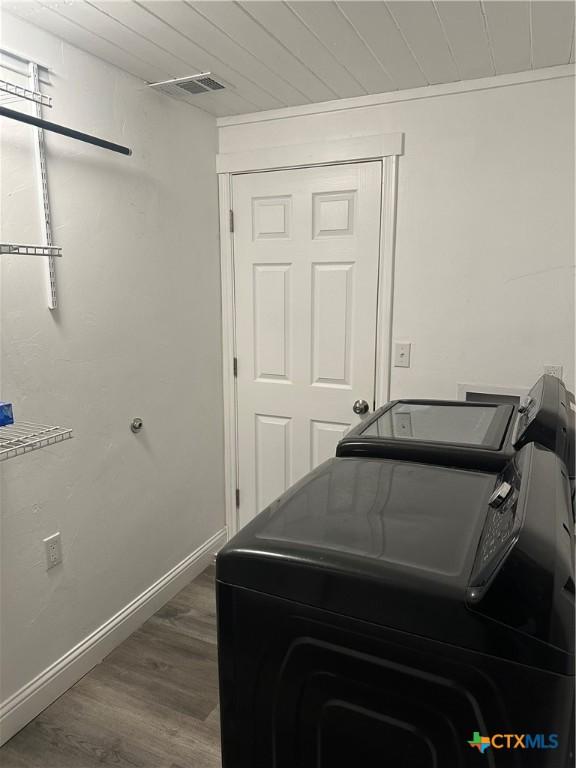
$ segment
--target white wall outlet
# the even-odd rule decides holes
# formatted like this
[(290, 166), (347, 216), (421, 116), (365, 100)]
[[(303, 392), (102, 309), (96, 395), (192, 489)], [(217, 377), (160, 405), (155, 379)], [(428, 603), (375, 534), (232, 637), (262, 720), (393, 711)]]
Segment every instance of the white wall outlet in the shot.
[(560, 379), (564, 378), (563, 377), (563, 365), (544, 365), (544, 373), (554, 376)]
[(61, 536), (60, 531), (42, 540), (44, 541), (47, 565), (47, 569), (54, 567), (62, 562), (62, 555)]
[(394, 367), (403, 367), (410, 368), (411, 343), (396, 342), (394, 346)]

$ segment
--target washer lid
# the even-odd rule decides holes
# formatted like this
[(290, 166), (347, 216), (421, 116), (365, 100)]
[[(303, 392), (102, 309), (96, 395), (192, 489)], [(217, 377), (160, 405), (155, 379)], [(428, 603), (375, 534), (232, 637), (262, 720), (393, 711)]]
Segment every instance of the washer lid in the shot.
[(413, 463), (353, 458), (334, 458), (327, 461), (295, 485), (240, 532), (221, 552), (218, 559), (218, 580), (388, 625), (400, 621), (408, 600), (425, 601), (419, 610), (434, 616), (435, 604), (456, 600), (464, 604), (466, 590), (488, 507), (488, 500), (495, 487), (495, 475)]
[(496, 450), (501, 447), (512, 407), (489, 403), (433, 401), (418, 401), (402, 400), (394, 403), (362, 431), (362, 435), (390, 439), (413, 440), (474, 446), (481, 446), (488, 449)]
[(502, 468), (513, 454), (509, 433), (515, 406), (508, 404), (456, 401), (428, 400), (401, 400), (388, 403), (348, 433), (339, 443), (337, 449), (337, 456), (364, 456), (402, 459), (454, 466), (491, 470)]
[(294, 489), (272, 505), (255, 532), (256, 545), (287, 550), (308, 560), (315, 557), (326, 567), (346, 569), (353, 561), (375, 575), (405, 579), (409, 576), (446, 585), (466, 585), (486, 511), (487, 500), (494, 487), (494, 476), (410, 463), (372, 460), (334, 459), (325, 463)]
[[(217, 557), (217, 582), (285, 599), (294, 611), (302, 604), (387, 627), (563, 673), (573, 669), (573, 658), (560, 611), (562, 601), (568, 599), (569, 575), (564, 575), (549, 589), (560, 594), (554, 608), (539, 620), (538, 632), (530, 629), (538, 598), (528, 589), (523, 590), (513, 616), (508, 603), (491, 604), (495, 593), (506, 596), (518, 579), (531, 585), (549, 583), (548, 573), (561, 562), (553, 544), (565, 500), (555, 489), (559, 479), (553, 464), (559, 460), (551, 452), (537, 453), (538, 473), (532, 468), (533, 445), (521, 450), (502, 475), (423, 464), (378, 459), (332, 458), (317, 468), (273, 503), (230, 541)], [(538, 536), (550, 535), (543, 557), (531, 534), (538, 519)], [(499, 506), (493, 492), (505, 482), (512, 487)], [(541, 581), (529, 578), (537, 556)], [(544, 508), (540, 495), (553, 488), (549, 505)], [(511, 561), (513, 547), (523, 545)], [(551, 631), (552, 624), (561, 622), (559, 631)], [(529, 528), (525, 537), (522, 532), (526, 520)], [(501, 567), (510, 559), (511, 569)], [(525, 544), (531, 541), (529, 558)]]

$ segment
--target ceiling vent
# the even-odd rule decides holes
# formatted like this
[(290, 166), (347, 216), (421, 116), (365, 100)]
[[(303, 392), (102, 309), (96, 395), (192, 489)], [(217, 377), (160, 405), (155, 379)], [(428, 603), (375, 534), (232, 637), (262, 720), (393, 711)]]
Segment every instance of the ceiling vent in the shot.
[(149, 84), (150, 87), (161, 90), (174, 96), (182, 96), (186, 94), (195, 96), (200, 94), (218, 92), (226, 89), (226, 85), (209, 72), (207, 72), (185, 77), (177, 78)]

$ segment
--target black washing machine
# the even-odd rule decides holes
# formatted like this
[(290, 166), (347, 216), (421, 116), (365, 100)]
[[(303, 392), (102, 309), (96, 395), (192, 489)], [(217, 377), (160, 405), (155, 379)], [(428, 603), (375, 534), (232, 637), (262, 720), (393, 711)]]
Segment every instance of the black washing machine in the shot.
[[(330, 459), (295, 485), (233, 538), (217, 557), (217, 596), (223, 768), (465, 768), (567, 768), (573, 766), (574, 651), (574, 594), (573, 527), (569, 484), (564, 463), (553, 451), (532, 443), (515, 450), (501, 469), (454, 467), (389, 458), (354, 456)], [(511, 416), (494, 416), (500, 428)], [(497, 433), (486, 420), (485, 435)]]
[(399, 400), (388, 403), (351, 430), (339, 443), (336, 456), (367, 456), (385, 458), (395, 458), (476, 469), (500, 470), (521, 446), (535, 441), (556, 452), (564, 462), (574, 484), (574, 398), (560, 379), (550, 375), (543, 375), (520, 405), (483, 402), (428, 400)]

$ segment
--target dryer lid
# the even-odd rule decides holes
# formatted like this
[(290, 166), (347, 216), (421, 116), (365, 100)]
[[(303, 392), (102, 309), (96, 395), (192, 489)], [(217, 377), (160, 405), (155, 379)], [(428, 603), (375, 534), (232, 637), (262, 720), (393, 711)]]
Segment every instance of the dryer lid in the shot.
[(411, 440), (453, 444), (465, 446), (479, 446), (489, 449), (496, 450), (500, 448), (504, 439), (506, 429), (513, 406), (488, 403), (437, 401), (417, 401), (403, 400), (395, 402), (361, 432), (362, 435), (386, 439)]
[(427, 400), (399, 400), (388, 403), (345, 435), (337, 447), (337, 456), (363, 456), (424, 462), (441, 465), (491, 471), (501, 469), (513, 455), (511, 443), (512, 422), (516, 407), (510, 404), (460, 401)]

